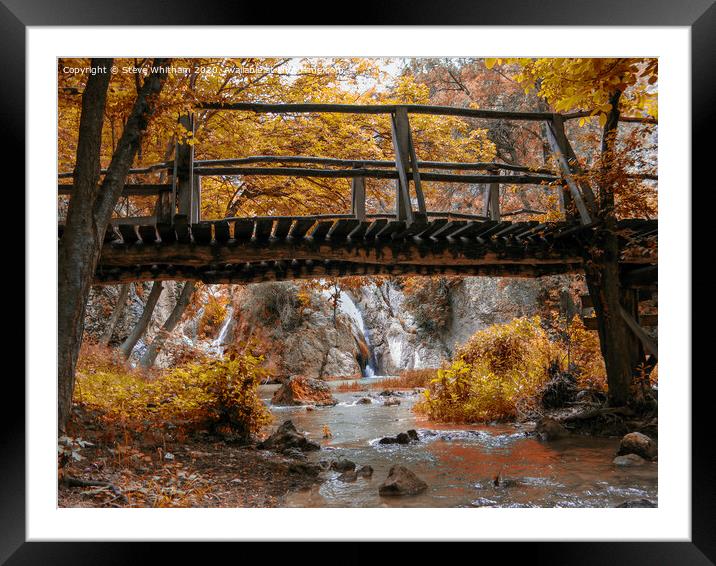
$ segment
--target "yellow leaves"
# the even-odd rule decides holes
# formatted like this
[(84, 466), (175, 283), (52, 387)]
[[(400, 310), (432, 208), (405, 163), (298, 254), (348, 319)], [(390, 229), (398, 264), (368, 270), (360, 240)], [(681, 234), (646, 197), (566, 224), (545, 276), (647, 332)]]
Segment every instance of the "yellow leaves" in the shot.
[(494, 58), (486, 58), (485, 61), (485, 66), (490, 70), (498, 63), (502, 60)]

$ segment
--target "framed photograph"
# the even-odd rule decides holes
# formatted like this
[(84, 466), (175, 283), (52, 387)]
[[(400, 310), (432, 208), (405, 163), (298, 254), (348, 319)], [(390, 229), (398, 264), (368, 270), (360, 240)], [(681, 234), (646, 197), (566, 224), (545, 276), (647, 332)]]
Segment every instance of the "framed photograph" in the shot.
[[(0, 561), (8, 564), (125, 562), (147, 555), (145, 541), (518, 542), (508, 552), (557, 563), (714, 563), (713, 446), (703, 414), (712, 393), (708, 379), (691, 379), (691, 185), (708, 170), (707, 144), (693, 135), (710, 127), (715, 9), (709, 1), (654, 6), (649, 3), (548, 3), (367, 5), (348, 20), (319, 22), (307, 15), (333, 13), (329, 7), (291, 8), (267, 20), (251, 6), (28, 2), (4, 0), (1, 12), (7, 80), (3, 92), (10, 156), (25, 185), (26, 381), (7, 380), (7, 398), (26, 409), (4, 426)], [(161, 545), (162, 560), (184, 558), (187, 546)]]

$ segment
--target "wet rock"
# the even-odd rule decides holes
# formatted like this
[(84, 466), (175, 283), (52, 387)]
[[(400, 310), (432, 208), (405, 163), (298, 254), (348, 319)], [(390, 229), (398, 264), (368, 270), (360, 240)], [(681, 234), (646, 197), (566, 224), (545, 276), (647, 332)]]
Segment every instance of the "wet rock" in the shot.
[(257, 444), (257, 448), (272, 450), (280, 452), (296, 449), (303, 452), (320, 450), (320, 445), (307, 439), (305, 435), (297, 431), (291, 421), (287, 420), (270, 436), (265, 440)]
[(395, 394), (393, 390), (384, 390), (378, 394), (381, 396), (386, 397), (392, 396)]
[(336, 471), (342, 472), (355, 470), (356, 466), (355, 462), (346, 459), (340, 458), (342, 459), (332, 461), (330, 465), (330, 469)]
[(368, 478), (372, 477), (374, 471), (373, 468), (369, 465), (365, 465), (356, 471), (357, 475), (361, 477)]
[(640, 466), (645, 464), (646, 460), (640, 456), (636, 454), (630, 453), (631, 454), (622, 455), (615, 457), (613, 461), (614, 465), (622, 467)]
[(329, 385), (322, 380), (309, 378), (302, 376), (292, 376), (284, 382), (284, 383), (274, 394), (271, 401), (272, 405), (285, 406), (306, 405), (323, 406), (336, 405), (338, 401), (333, 396)]
[(417, 432), (415, 429), (411, 429), (407, 431), (407, 434), (411, 440), (418, 441), (419, 441), (419, 437)]
[(323, 459), (318, 462), (318, 464), (322, 470), (326, 470), (330, 469), (330, 461)]
[(358, 476), (355, 470), (347, 470), (345, 471), (339, 475), (338, 480), (342, 481), (343, 482), (354, 482), (356, 481)]
[(653, 459), (657, 454), (657, 445), (650, 437), (638, 432), (632, 432), (624, 436), (621, 441), (617, 456), (629, 454), (636, 454), (647, 460)]
[(410, 436), (406, 433), (404, 433), (400, 432), (396, 437), (397, 442), (400, 444), (409, 444), (410, 442)]
[(386, 398), (383, 403), (383, 406), (391, 406), (400, 405), (400, 400), (396, 398), (392, 397), (388, 398)]
[(561, 423), (554, 419), (548, 417), (544, 417), (538, 421), (535, 430), (541, 439), (546, 441), (558, 439), (568, 435), (568, 432)]
[(300, 460), (305, 460), (306, 458), (305, 454), (301, 450), (297, 448), (286, 448), (288, 449), (282, 450), (282, 454), (288, 457)]
[(315, 478), (319, 475), (322, 470), (321, 466), (317, 464), (301, 462), (295, 462), (288, 465), (288, 472), (293, 475), (300, 476), (304, 478)]
[(398, 441), (396, 437), (383, 437), (377, 442), (380, 444), (394, 444), (398, 443)]
[(371, 404), (372, 402), (372, 400), (371, 399), (367, 397), (363, 397), (356, 401), (356, 404)]
[(415, 495), (424, 492), (428, 487), (426, 483), (415, 475), (412, 471), (405, 467), (400, 465), (392, 466), (386, 479), (380, 486), (378, 491), (380, 496), (398, 496)]
[(622, 503), (617, 506), (617, 508), (656, 508), (657, 506), (656, 504), (646, 499), (635, 499), (633, 500), (629, 500)]

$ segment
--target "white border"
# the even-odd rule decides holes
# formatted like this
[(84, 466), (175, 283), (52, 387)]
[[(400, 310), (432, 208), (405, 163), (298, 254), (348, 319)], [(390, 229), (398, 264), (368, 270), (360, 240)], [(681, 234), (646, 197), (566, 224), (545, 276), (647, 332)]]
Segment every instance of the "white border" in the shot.
[[(690, 28), (401, 27), (288, 28), (252, 27), (140, 27), (64, 28), (30, 27), (27, 31), (27, 240), (28, 244), (27, 407), (27, 540), (220, 540), (288, 538), (298, 540), (359, 539), (446, 540), (690, 540), (690, 446), (690, 229), (690, 181), (690, 104)], [(56, 300), (52, 285), (56, 280), (56, 56), (96, 56), (477, 56), (659, 56), (660, 81), (659, 167), (660, 185), (660, 329), (661, 339), (659, 509), (97, 509), (57, 509), (56, 504), (56, 364)]]

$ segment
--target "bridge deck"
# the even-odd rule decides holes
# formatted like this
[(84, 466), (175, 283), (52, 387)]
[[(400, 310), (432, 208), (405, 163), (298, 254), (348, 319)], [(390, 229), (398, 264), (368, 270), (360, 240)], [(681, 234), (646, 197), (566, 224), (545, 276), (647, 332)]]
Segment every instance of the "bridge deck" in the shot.
[[(355, 218), (271, 217), (229, 219), (189, 225), (184, 217), (176, 216), (174, 224), (142, 225), (120, 224), (107, 232), (95, 278), (97, 284), (144, 280), (197, 280), (209, 283), (244, 283), (271, 280), (313, 278), (325, 276), (366, 275), (452, 274), (533, 277), (581, 270), (583, 249), (595, 229), (568, 222), (546, 222), (474, 221), (449, 217), (418, 221), (407, 227), (405, 222), (380, 218), (361, 222)], [(656, 264), (657, 220), (623, 220), (617, 225), (623, 248), (622, 267), (626, 271)]]

